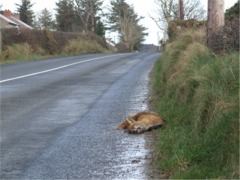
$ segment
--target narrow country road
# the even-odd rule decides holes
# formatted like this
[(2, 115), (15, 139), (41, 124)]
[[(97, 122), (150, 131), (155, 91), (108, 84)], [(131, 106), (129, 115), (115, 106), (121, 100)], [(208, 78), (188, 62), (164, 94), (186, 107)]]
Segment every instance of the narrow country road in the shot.
[(148, 90), (148, 77), (149, 73), (160, 54), (152, 52), (150, 53), (138, 53), (103, 55), (96, 54), (20, 63), (1, 66), (0, 90), (1, 94), (1, 127), (0, 140), (1, 144), (0, 179), (146, 179), (144, 159), (147, 153), (145, 145), (145, 135), (131, 135), (114, 129), (127, 115), (147, 108), (146, 101)]

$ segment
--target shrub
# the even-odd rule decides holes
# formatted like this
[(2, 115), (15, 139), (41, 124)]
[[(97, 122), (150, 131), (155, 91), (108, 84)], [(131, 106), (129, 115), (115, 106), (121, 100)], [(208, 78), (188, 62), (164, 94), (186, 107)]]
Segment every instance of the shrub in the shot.
[(11, 46), (7, 46), (5, 50), (3, 51), (1, 55), (1, 59), (3, 60), (7, 59), (12, 60), (20, 59), (25, 56), (29, 56), (32, 52), (33, 51), (30, 45), (26, 43), (22, 44), (15, 44)]
[(46, 53), (51, 54), (56, 54), (63, 51), (63, 50), (70, 40), (79, 39), (87, 41), (95, 41), (102, 46), (102, 47), (107, 49), (107, 45), (103, 38), (98, 36), (94, 34), (89, 33), (67, 32), (63, 32), (44, 30), (34, 30), (24, 29), (20, 31), (19, 31), (15, 28), (11, 28), (13, 29), (4, 29), (2, 30), (3, 40), (3, 47), (5, 47), (10, 46), (14, 44), (19, 44), (28, 43), (31, 47), (33, 50), (37, 52), (39, 47), (41, 47)]
[(232, 20), (236, 18), (237, 19), (239, 19), (239, 5), (240, 1), (238, 0), (233, 6), (226, 10), (225, 15), (225, 20)]
[(170, 21), (168, 28), (168, 32), (167, 30), (168, 36), (170, 40), (175, 38), (177, 35), (178, 34), (188, 29), (188, 30), (192, 29), (196, 29), (204, 27), (206, 22), (204, 21), (199, 21), (192, 19), (188, 19), (190, 20), (174, 20)]
[(208, 38), (208, 46), (214, 53), (219, 54), (230, 53), (235, 51), (239, 51), (239, 18), (235, 18), (230, 21), (225, 21), (225, 25), (217, 31), (215, 32), (209, 33)]
[(43, 31), (43, 32), (46, 38), (46, 43), (45, 41), (46, 47), (47, 51), (48, 49), (49, 54), (53, 54), (58, 53), (57, 46), (57, 42), (54, 37), (52, 32), (46, 29), (44, 30)]
[(10, 46), (6, 46), (0, 55), (0, 64), (8, 63), (12, 63), (20, 61), (32, 60), (42, 58), (45, 56), (46, 56), (46, 52), (41, 47), (35, 46), (35, 49), (33, 49), (28, 43), (24, 43), (22, 44), (14, 44)]
[(65, 53), (70, 55), (74, 55), (90, 53), (105, 53), (108, 51), (105, 49), (99, 44), (96, 41), (92, 40), (86, 40), (78, 39), (76, 40), (71, 40), (65, 47), (63, 51)]
[(127, 44), (122, 43), (118, 43), (117, 45), (116, 43), (117, 52), (120, 53), (124, 53), (129, 52), (129, 48), (125, 45)]
[[(48, 57), (53, 55), (55, 56), (59, 54), (64, 55), (76, 55), (88, 53), (106, 53), (108, 48), (106, 43), (103, 38), (91, 33), (90, 34), (73, 32), (52, 32), (48, 30), (34, 30), (24, 29), (19, 31), (15, 28), (10, 29), (2, 29), (3, 41), (3, 51), (0, 56), (1, 63), (6, 63), (10, 60), (15, 60), (11, 62), (23, 60), (29, 60), (40, 59)], [(25, 50), (26, 47), (27, 53)]]

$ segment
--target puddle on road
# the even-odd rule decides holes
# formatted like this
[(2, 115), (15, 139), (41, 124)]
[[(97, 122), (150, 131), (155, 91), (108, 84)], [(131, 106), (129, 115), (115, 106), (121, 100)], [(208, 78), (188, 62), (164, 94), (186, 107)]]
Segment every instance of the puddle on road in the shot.
[(146, 156), (147, 158), (148, 151), (145, 147), (145, 141), (143, 135), (144, 134), (142, 134), (137, 136), (133, 135), (130, 135), (130, 137), (125, 139), (124, 140), (119, 146), (119, 148), (124, 148), (124, 152), (123, 150), (118, 156), (118, 160), (122, 162), (122, 164), (119, 164), (113, 167), (118, 172), (115, 179), (147, 179), (145, 172)]

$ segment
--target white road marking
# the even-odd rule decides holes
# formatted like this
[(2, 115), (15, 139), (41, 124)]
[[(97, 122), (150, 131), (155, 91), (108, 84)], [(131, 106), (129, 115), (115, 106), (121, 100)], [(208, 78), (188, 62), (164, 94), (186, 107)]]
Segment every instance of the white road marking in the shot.
[(0, 84), (4, 82), (7, 82), (15, 80), (20, 79), (27, 77), (33, 76), (49, 72), (65, 68), (71, 66), (78, 64), (80, 64), (86, 62), (93, 61), (104, 58), (108, 57), (112, 57), (121, 55), (123, 54), (117, 54), (119, 55), (106, 56), (95, 58), (82, 61), (66, 65), (50, 69), (47, 70), (34, 73), (21, 76), (16, 77), (3, 80), (0, 81)]

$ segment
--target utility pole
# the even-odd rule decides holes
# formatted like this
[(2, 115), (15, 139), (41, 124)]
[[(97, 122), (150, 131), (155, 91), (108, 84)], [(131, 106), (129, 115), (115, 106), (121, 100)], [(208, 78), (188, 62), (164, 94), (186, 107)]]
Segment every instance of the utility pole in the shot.
[(224, 0), (208, 0), (208, 13), (207, 30), (208, 44), (211, 43), (209, 38), (213, 32), (215, 32), (219, 30), (219, 28), (224, 26)]
[(184, 20), (184, 11), (183, 0), (178, 0), (178, 19), (180, 20)]

